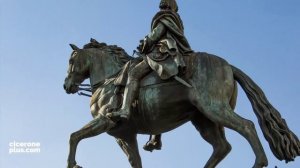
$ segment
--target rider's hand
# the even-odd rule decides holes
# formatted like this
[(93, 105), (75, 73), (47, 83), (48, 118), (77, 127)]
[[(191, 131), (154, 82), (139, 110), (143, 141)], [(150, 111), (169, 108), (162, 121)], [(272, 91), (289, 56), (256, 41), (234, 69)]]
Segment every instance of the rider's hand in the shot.
[(144, 44), (144, 40), (140, 40), (139, 43), (139, 44), (137, 48), (139, 52), (143, 52), (142, 51)]

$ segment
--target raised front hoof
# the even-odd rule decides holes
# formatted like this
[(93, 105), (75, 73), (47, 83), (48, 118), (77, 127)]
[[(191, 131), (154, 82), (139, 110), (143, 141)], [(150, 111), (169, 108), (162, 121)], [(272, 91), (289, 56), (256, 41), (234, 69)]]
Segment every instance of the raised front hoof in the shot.
[(153, 150), (161, 150), (162, 145), (161, 142), (156, 142), (150, 141), (146, 143), (143, 147), (144, 150), (146, 151), (153, 152)]

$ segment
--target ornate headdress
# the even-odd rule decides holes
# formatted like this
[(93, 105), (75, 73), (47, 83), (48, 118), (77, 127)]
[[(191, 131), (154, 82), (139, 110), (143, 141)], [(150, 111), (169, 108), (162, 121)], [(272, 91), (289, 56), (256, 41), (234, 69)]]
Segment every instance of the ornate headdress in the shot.
[(175, 12), (178, 12), (178, 8), (176, 0), (161, 0), (160, 5), (159, 4), (160, 9), (169, 9)]

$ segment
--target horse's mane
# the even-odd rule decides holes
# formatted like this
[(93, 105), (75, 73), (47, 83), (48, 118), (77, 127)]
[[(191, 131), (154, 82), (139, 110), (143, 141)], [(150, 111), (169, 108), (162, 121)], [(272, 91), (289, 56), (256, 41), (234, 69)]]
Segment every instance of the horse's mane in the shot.
[(124, 49), (116, 45), (108, 45), (105, 43), (100, 43), (94, 39), (92, 37), (90, 41), (90, 42), (84, 45), (83, 49), (87, 49), (94, 48), (106, 51), (112, 54), (113, 55), (117, 56), (117, 59), (121, 62), (119, 63), (124, 64), (130, 60), (134, 58), (132, 57), (130, 57)]

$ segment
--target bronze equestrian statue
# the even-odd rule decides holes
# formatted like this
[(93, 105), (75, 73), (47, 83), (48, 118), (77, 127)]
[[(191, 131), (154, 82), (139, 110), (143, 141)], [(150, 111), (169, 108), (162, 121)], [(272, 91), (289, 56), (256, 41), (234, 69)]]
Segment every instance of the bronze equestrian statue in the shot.
[[(132, 168), (143, 168), (137, 145), (137, 134), (143, 134), (158, 135), (176, 128), (187, 122), (191, 121), (195, 127), (206, 141), (212, 145), (214, 150), (204, 168), (214, 168), (224, 159), (231, 149), (229, 142), (225, 139), (224, 126), (241, 134), (250, 144), (255, 155), (255, 160), (253, 168), (262, 168), (268, 165), (268, 161), (255, 129), (253, 122), (243, 118), (234, 112), (237, 95), (237, 82), (243, 88), (251, 103), (263, 133), (273, 153), (279, 160), (292, 161), (300, 154), (300, 143), (296, 135), (290, 130), (278, 111), (270, 104), (263, 92), (249, 76), (220, 57), (211, 54), (200, 52), (191, 52), (188, 44), (180, 46), (183, 38), (183, 25), (174, 23), (180, 29), (174, 28), (179, 31), (178, 37), (174, 36), (175, 31), (170, 30), (165, 24), (160, 24), (166, 16), (162, 13), (162, 21), (152, 22), (152, 30), (162, 26), (166, 34), (154, 40), (147, 36), (143, 41), (140, 48), (142, 57), (135, 59), (131, 57), (121, 48), (117, 46), (100, 43), (93, 39), (81, 49), (71, 44), (73, 50), (69, 62), (68, 73), (64, 83), (64, 88), (68, 94), (77, 92), (82, 89), (82, 82), (89, 77), (92, 95), (90, 105), (92, 115), (94, 119), (78, 131), (71, 134), (70, 141), (70, 149), (68, 159), (68, 168), (80, 168), (75, 161), (77, 145), (83, 139), (95, 136), (105, 132), (115, 137), (118, 143), (127, 156)], [(137, 77), (131, 73), (141, 64), (150, 65), (142, 68), (150, 70)], [(179, 21), (175, 8), (167, 8), (167, 16)], [(124, 71), (129, 73), (125, 89), (119, 86), (125, 78)], [(168, 45), (168, 39), (174, 40), (175, 45)], [(131, 89), (132, 78), (135, 84)], [(154, 58), (164, 58), (158, 61)], [(186, 47), (186, 51), (180, 47)], [(167, 0), (161, 0), (167, 2), (172, 2)], [(163, 74), (167, 74), (165, 79)], [(129, 110), (124, 113), (124, 109)], [(138, 91), (133, 90), (137, 87)], [(126, 100), (127, 96), (130, 100)]]
[[(77, 93), (80, 85), (85, 79), (90, 78), (90, 83), (92, 87), (91, 112), (94, 119), (80, 130), (71, 134), (70, 141), (70, 150), (68, 160), (68, 168), (76, 168), (75, 154), (78, 143), (83, 139), (95, 136), (105, 132), (115, 137), (120, 146), (127, 155), (132, 168), (141, 168), (142, 164), (137, 145), (136, 134), (152, 134), (157, 135), (174, 129), (190, 120), (205, 140), (213, 146), (214, 151), (204, 168), (214, 168), (230, 151), (231, 147), (224, 134), (224, 126), (238, 132), (248, 140), (256, 156), (253, 168), (262, 168), (268, 164), (266, 155), (258, 138), (253, 122), (243, 118), (234, 112), (237, 95), (237, 81), (246, 93), (251, 103), (265, 137), (268, 142), (273, 153), (279, 160), (292, 161), (300, 154), (300, 143), (296, 135), (290, 130), (278, 111), (269, 103), (262, 90), (244, 73), (218, 56), (200, 52), (195, 53), (188, 57), (183, 57), (187, 65), (187, 71), (182, 78), (192, 85), (191, 89), (173, 79), (161, 80), (155, 72), (146, 75), (140, 82), (139, 94), (137, 100), (132, 104), (133, 112), (128, 120), (121, 119), (116, 121), (108, 117), (110, 106), (120, 106), (123, 97), (115, 93), (117, 87), (114, 83), (126, 62), (135, 62), (121, 47), (111, 46), (93, 41), (81, 49), (72, 44), (73, 51), (69, 62), (68, 74), (65, 80), (64, 87), (67, 93)], [(118, 105), (113, 105), (116, 101)]]

